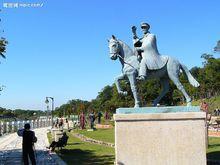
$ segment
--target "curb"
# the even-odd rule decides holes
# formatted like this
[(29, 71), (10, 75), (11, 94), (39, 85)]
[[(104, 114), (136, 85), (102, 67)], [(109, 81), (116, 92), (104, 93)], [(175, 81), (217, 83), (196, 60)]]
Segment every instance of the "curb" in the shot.
[(100, 145), (114, 148), (115, 146), (115, 144), (111, 143), (98, 140), (97, 140), (90, 138), (78, 133), (72, 133), (72, 135), (76, 137), (85, 142), (87, 142)]

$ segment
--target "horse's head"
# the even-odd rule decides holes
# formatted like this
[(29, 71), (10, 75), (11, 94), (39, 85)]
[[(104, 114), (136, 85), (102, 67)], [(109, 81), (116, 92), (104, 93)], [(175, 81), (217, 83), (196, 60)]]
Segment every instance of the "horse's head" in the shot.
[(113, 34), (112, 37), (109, 41), (108, 39), (109, 45), (109, 47), (108, 45), (110, 52), (110, 57), (112, 60), (116, 60), (119, 55), (120, 51), (120, 43), (119, 42)]

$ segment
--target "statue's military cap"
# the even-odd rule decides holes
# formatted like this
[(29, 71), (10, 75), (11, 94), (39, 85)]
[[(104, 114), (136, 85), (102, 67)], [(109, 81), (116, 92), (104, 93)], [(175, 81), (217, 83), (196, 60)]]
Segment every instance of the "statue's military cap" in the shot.
[(151, 26), (147, 23), (142, 22), (141, 24), (141, 28), (145, 28), (149, 29), (150, 27)]

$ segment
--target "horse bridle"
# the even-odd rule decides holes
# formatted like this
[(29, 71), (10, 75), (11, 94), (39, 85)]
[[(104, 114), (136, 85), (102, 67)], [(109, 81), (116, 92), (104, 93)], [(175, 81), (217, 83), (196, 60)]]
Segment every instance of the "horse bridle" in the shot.
[[(135, 69), (135, 67), (131, 65), (131, 64), (126, 62), (123, 57), (119, 54), (119, 49), (117, 49), (117, 51), (113, 53), (111, 51), (110, 54), (113, 54), (115, 57), (115, 55), (121, 59), (124, 63), (130, 66)], [(116, 43), (120, 45), (120, 44), (117, 40)]]
[(123, 57), (118, 54), (116, 55), (126, 64), (130, 66), (135, 69), (135, 67), (131, 65), (131, 64), (126, 62), (126, 61), (122, 58)]
[[(116, 55), (119, 54), (119, 47), (114, 53), (110, 52), (110, 54)], [(116, 42), (119, 46), (120, 45), (118, 41), (115, 41), (115, 44)]]

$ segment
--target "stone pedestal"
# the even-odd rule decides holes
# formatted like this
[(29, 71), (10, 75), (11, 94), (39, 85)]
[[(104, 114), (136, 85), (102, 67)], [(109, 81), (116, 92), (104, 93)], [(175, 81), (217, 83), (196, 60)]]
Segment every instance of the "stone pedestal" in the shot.
[[(115, 142), (116, 164), (121, 165), (146, 165), (150, 164), (155, 165), (206, 165), (206, 155), (205, 118), (206, 114), (203, 112), (195, 111), (196, 107), (192, 112), (180, 111), (182, 112), (172, 111), (172, 108), (167, 111), (167, 108), (161, 111), (153, 108), (149, 108), (129, 109), (118, 109), (117, 112), (114, 116), (115, 124)], [(148, 113), (148, 109), (152, 110)]]

